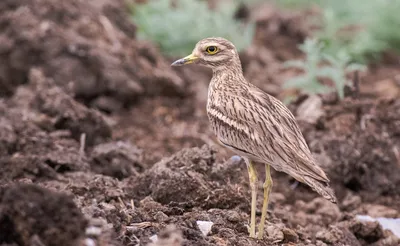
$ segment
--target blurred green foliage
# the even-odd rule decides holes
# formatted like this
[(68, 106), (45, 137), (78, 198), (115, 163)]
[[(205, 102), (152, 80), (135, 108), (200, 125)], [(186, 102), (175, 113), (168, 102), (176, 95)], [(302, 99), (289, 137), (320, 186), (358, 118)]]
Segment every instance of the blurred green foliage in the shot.
[(309, 0), (280, 0), (276, 2), (284, 7), (290, 6), (294, 6), (298, 8), (309, 7), (313, 5), (319, 6), (322, 11), (321, 15), (310, 19), (311, 23), (316, 25), (320, 28), (315, 34), (316, 38), (325, 43), (324, 52), (333, 55), (337, 54), (341, 50), (345, 50), (351, 58), (351, 60), (363, 63), (367, 63), (372, 60), (379, 58), (383, 51), (390, 50), (400, 52), (400, 33), (398, 29), (400, 26), (400, 0), (317, 0), (313, 1)]
[(206, 1), (186, 0), (175, 0), (176, 5), (171, 5), (171, 0), (150, 0), (144, 4), (136, 4), (131, 6), (132, 16), (135, 23), (138, 27), (138, 37), (156, 42), (160, 47), (164, 54), (172, 56), (184, 56), (190, 54), (197, 42), (205, 37), (217, 36), (226, 38), (233, 42), (239, 51), (251, 44), (254, 32), (254, 23), (245, 24), (233, 18), (239, 6), (239, 2), (221, 4), (214, 10), (210, 10)]
[(292, 9), (290, 8), (297, 9), (307, 8), (310, 7), (312, 5), (320, 4), (319, 3), (324, 0), (270, 0), (273, 2), (287, 9)]
[[(286, 81), (284, 88), (297, 88), (307, 93), (323, 93), (329, 91), (327, 87), (320, 84), (320, 78), (327, 78), (334, 82), (339, 98), (344, 98), (344, 86), (349, 82), (345, 75), (351, 72), (363, 70), (367, 68), (360, 64), (366, 64), (379, 58), (384, 51), (400, 52), (400, 34), (398, 30), (400, 26), (400, 0), (314, 0), (280, 0), (275, 2), (285, 8), (308, 8), (316, 5), (321, 11), (319, 15), (312, 15), (308, 17), (311, 24), (318, 27), (312, 39), (308, 39), (299, 47), (305, 53), (306, 57), (304, 61), (290, 61), (285, 64), (286, 67), (295, 67), (303, 70), (304, 74)], [(326, 65), (321, 66), (322, 62)]]
[[(290, 79), (283, 84), (284, 88), (295, 88), (299, 89), (303, 92), (312, 94), (317, 93), (323, 93), (330, 92), (331, 88), (320, 83), (319, 78), (327, 78), (334, 82), (340, 100), (344, 98), (344, 86), (350, 82), (346, 77), (347, 73), (356, 71), (365, 70), (365, 66), (355, 63), (351, 63), (351, 58), (347, 52), (343, 49), (341, 50), (334, 56), (324, 52), (324, 44), (314, 39), (306, 39), (304, 43), (298, 47), (305, 53), (306, 57), (305, 61), (301, 60), (294, 60), (284, 63), (284, 67), (292, 67), (303, 70), (304, 74)], [(321, 63), (325, 63), (328, 65), (321, 65)]]

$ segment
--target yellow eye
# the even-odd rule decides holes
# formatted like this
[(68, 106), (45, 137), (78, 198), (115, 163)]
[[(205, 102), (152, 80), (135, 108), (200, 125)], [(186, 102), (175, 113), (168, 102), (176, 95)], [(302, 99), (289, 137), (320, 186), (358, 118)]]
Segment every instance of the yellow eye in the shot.
[(211, 55), (212, 55), (218, 52), (218, 48), (215, 46), (209, 46), (206, 48), (206, 52)]

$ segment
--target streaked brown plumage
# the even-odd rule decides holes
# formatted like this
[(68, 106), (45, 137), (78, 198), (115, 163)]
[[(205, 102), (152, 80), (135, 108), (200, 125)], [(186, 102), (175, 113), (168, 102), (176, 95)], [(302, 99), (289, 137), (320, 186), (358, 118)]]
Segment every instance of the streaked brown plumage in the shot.
[[(264, 202), (262, 220), (265, 219), (269, 193), (272, 186), (272, 180), (269, 173), (269, 164), (277, 171), (285, 172), (299, 181), (308, 185), (325, 198), (332, 202), (336, 203), (335, 195), (328, 186), (329, 180), (324, 172), (316, 163), (299, 128), (293, 115), (283, 103), (246, 81), (243, 75), (240, 60), (235, 47), (230, 41), (222, 38), (207, 38), (198, 42), (191, 55), (176, 61), (171, 65), (180, 65), (195, 63), (212, 68), (213, 76), (208, 90), (207, 113), (213, 130), (222, 144), (233, 150), (244, 158), (249, 168), (250, 183), (254, 185), (257, 178), (255, 170), (252, 166), (254, 162), (266, 164), (267, 177), (264, 186)], [(250, 235), (254, 237), (254, 222), (252, 222)], [(263, 230), (265, 222), (261, 221), (259, 229)], [(252, 187), (252, 196), (255, 196), (256, 188)], [(258, 231), (262, 238), (263, 232)], [(252, 210), (252, 221), (254, 215)]]

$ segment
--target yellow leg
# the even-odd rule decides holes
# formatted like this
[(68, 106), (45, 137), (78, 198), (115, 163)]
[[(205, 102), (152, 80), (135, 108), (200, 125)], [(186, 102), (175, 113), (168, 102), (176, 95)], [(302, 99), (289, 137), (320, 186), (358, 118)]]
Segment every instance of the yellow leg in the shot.
[(255, 167), (252, 161), (248, 159), (247, 164), (247, 165), (249, 176), (251, 191), (252, 196), (251, 201), (251, 213), (250, 232), (250, 237), (255, 238), (255, 222), (256, 208), (256, 204), (257, 184), (257, 175)]
[(267, 212), (269, 197), (273, 184), (272, 178), (270, 172), (270, 167), (267, 163), (265, 166), (266, 170), (266, 177), (265, 182), (263, 186), (264, 190), (264, 195), (262, 211), (261, 220), (258, 229), (258, 239), (262, 239), (263, 237), (264, 228)]

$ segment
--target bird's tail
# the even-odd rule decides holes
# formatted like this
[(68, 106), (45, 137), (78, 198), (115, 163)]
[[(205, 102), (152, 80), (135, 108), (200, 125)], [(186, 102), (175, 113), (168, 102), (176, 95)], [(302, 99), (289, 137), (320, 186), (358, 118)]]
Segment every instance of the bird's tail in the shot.
[(336, 197), (333, 191), (326, 182), (319, 181), (308, 176), (304, 176), (303, 179), (305, 184), (306, 183), (308, 185), (315, 191), (326, 199), (336, 204), (338, 202), (337, 201)]

